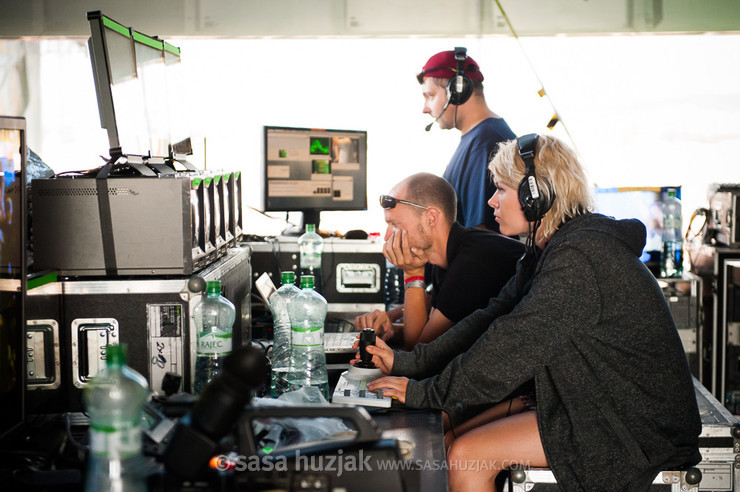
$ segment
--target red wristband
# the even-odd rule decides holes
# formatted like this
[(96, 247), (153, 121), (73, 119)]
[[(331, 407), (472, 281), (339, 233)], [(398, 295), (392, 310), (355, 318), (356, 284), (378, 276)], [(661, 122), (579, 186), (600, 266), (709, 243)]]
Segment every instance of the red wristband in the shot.
[(412, 277), (405, 278), (404, 283), (406, 284), (413, 281), (420, 281), (424, 282), (425, 281), (425, 277), (423, 276), (410, 276)]

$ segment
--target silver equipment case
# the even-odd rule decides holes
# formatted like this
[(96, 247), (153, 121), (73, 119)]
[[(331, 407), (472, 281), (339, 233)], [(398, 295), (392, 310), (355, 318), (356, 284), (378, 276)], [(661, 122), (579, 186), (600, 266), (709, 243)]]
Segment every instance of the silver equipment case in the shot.
[(208, 176), (183, 174), (159, 178), (132, 177), (88, 178), (54, 178), (34, 180), (32, 185), (34, 265), (37, 270), (52, 269), (63, 275), (86, 276), (163, 275), (188, 275), (204, 267), (222, 255), (239, 240), (242, 233), (241, 212), (241, 172)]

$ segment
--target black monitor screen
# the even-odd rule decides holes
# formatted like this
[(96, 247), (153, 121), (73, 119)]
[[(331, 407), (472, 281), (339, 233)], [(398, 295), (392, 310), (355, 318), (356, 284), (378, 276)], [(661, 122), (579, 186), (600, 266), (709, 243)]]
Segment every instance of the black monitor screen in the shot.
[(24, 363), (25, 358), (23, 338), (24, 322), (23, 300), (25, 289), (25, 166), (26, 155), (25, 136), (25, 120), (21, 118), (0, 117), (0, 192), (1, 196), (0, 203), (0, 435), (21, 423), (23, 417)]
[(265, 127), (265, 194), (264, 205), (265, 211), (301, 211), (312, 214), (322, 211), (353, 210), (367, 210), (367, 133), (363, 131), (315, 129), (276, 127)]

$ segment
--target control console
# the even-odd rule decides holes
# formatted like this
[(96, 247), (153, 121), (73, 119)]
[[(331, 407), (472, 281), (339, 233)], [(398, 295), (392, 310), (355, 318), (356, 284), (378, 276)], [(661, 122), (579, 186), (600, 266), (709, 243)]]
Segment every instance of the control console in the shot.
[(375, 344), (376, 335), (374, 330), (368, 328), (361, 331), (359, 341), (360, 360), (347, 371), (342, 373), (336, 385), (332, 398), (332, 403), (380, 407), (387, 408), (391, 406), (392, 398), (383, 395), (382, 390), (371, 391), (366, 388), (367, 384), (383, 375), (381, 370), (375, 366), (372, 360), (372, 355), (368, 353), (366, 347)]

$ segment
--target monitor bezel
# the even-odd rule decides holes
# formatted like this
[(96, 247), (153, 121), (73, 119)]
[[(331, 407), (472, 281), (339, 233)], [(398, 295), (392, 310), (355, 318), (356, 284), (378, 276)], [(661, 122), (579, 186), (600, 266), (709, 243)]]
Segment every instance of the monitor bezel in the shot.
[[(599, 207), (601, 204), (598, 197), (609, 194), (620, 194), (624, 201), (626, 194), (652, 194), (656, 199), (655, 203), (661, 203), (667, 196), (667, 191), (672, 188), (676, 190), (676, 197), (681, 199), (681, 185), (674, 186), (635, 186), (605, 187), (595, 186), (593, 189), (594, 207), (594, 211), (618, 219), (636, 218), (642, 222), (646, 229), (646, 244), (641, 254), (641, 259), (654, 274), (659, 269), (661, 249), (649, 249), (649, 235), (658, 229), (647, 223), (640, 217), (635, 217), (625, 213), (614, 214), (612, 210), (604, 210)], [(650, 255), (647, 259), (645, 255)]]
[(160, 155), (152, 149), (147, 149), (147, 154), (136, 152), (127, 152), (135, 149), (123, 149), (121, 144), (116, 113), (115, 103), (112, 90), (111, 61), (107, 43), (108, 35), (111, 31), (128, 38), (131, 45), (131, 54), (133, 62), (133, 69), (138, 73), (139, 68), (136, 57), (136, 44), (152, 49), (162, 51), (162, 63), (165, 67), (172, 62), (172, 56), (179, 60), (181, 55), (181, 49), (158, 38), (146, 35), (107, 16), (98, 11), (89, 11), (87, 15), (91, 34), (88, 43), (99, 111), (101, 127), (107, 131), (111, 159), (123, 155), (139, 155), (151, 157), (173, 158), (178, 150), (183, 153), (187, 153), (189, 149), (178, 149), (177, 145), (190, 138), (176, 142), (167, 141), (168, 154)]
[[(318, 213), (325, 211), (366, 211), (368, 205), (367, 176), (368, 172), (367, 159), (367, 130), (361, 130), (297, 127), (264, 125), (262, 174), (263, 188), (263, 198), (262, 203), (264, 212), (300, 212), (309, 217), (318, 217)], [(360, 154), (359, 158), (364, 186), (361, 187), (363, 195), (359, 200), (353, 199), (344, 206), (340, 203), (319, 208), (315, 207), (303, 207), (271, 206), (269, 202), (267, 169), (268, 165), (268, 136), (270, 132), (275, 130), (282, 131), (291, 131), (308, 134), (313, 133), (327, 132), (327, 134), (336, 133), (356, 135), (360, 138)]]
[(0, 399), (0, 438), (6, 436), (23, 424), (25, 417), (26, 369), (26, 346), (25, 342), (26, 312), (25, 308), (27, 292), (27, 261), (26, 254), (27, 220), (26, 214), (27, 208), (27, 191), (26, 174), (27, 164), (26, 121), (24, 117), (6, 116), (0, 116), (0, 130), (14, 130), (20, 132), (20, 166), (21, 200), (20, 227), (21, 231), (20, 238), (20, 270), (17, 275), (17, 288), (20, 293), (20, 309), (19, 326), (15, 327), (19, 334), (15, 344), (18, 356), (18, 387), (12, 391), (14, 397), (20, 400), (11, 421), (11, 414), (5, 412), (11, 407), (7, 404), (12, 400), (5, 401), (4, 396)]

